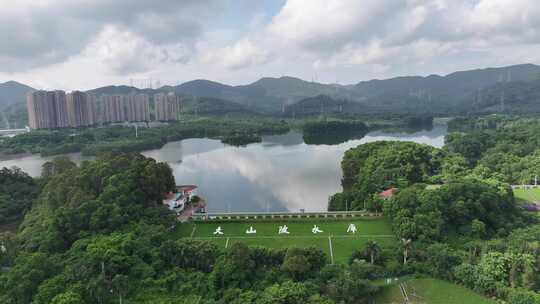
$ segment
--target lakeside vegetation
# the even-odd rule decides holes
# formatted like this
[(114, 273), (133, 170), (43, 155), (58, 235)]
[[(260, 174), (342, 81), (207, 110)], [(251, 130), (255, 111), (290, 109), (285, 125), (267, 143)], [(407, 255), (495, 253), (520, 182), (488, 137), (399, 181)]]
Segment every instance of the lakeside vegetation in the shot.
[(485, 179), (495, 179), (512, 184), (533, 184), (535, 176), (540, 176), (540, 118), (497, 115), (492, 115), (487, 117), (473, 118), (461, 118), (450, 124), (448, 129), (453, 132), (447, 135), (445, 148), (449, 151), (461, 155), (465, 161), (463, 164), (467, 170), (475, 173)]
[[(394, 233), (401, 241), (403, 261), (407, 266), (402, 269), (403, 273), (428, 275), (460, 284), (489, 296), (504, 300), (508, 303), (539, 303), (540, 277), (536, 271), (540, 265), (538, 246), (540, 235), (538, 217), (524, 211), (518, 203), (510, 184), (530, 184), (539, 172), (537, 156), (540, 146), (539, 134), (540, 122), (538, 118), (493, 115), (475, 118), (458, 118), (449, 123), (450, 132), (446, 138), (446, 145), (441, 149), (413, 143), (389, 142), (377, 142), (365, 144), (347, 151), (342, 162), (344, 192), (335, 194), (329, 201), (329, 210), (361, 209), (365, 208), (383, 212), (391, 220)], [(384, 200), (378, 193), (389, 188), (395, 188), (394, 195)]]
[(214, 243), (175, 237), (173, 216), (160, 202), (164, 193), (174, 188), (174, 182), (171, 170), (167, 165), (139, 155), (125, 154), (100, 155), (95, 161), (84, 162), (80, 167), (59, 161), (53, 169), (48, 171), (43, 189), (27, 215), (17, 234), (5, 233), (0, 236), (0, 241), (7, 251), (0, 253), (0, 261), (5, 270), (0, 275), (0, 302), (5, 303), (143, 303), (171, 303), (194, 300), (200, 303), (302, 303), (325, 304), (362, 301), (372, 296), (379, 289), (370, 281), (376, 273), (382, 274), (382, 268), (369, 263), (354, 263), (350, 265), (330, 265), (328, 256), (319, 248), (275, 248), (249, 247), (242, 242), (232, 242), (227, 249)]
[(369, 125), (358, 119), (323, 118), (319, 119), (291, 120), (285, 120), (273, 118), (267, 118), (251, 114), (240, 118), (185, 116), (184, 120), (149, 128), (145, 127), (139, 127), (136, 135), (135, 126), (114, 125), (92, 128), (45, 130), (36, 130), (10, 138), (0, 139), (0, 153), (5, 155), (26, 153), (39, 154), (43, 156), (49, 156), (80, 152), (84, 155), (91, 156), (109, 152), (138, 152), (160, 148), (168, 142), (192, 138), (216, 138), (229, 145), (240, 146), (261, 141), (261, 136), (283, 134), (293, 129), (298, 129), (304, 131), (304, 140), (309, 144), (338, 144), (354, 138), (361, 138), (370, 130), (399, 128), (405, 126), (418, 130), (426, 125), (420, 125), (410, 124), (410, 118), (365, 118)]
[(234, 135), (229, 135), (222, 138), (221, 141), (226, 144), (234, 146), (246, 146), (247, 144), (254, 143), (258, 143), (262, 141), (262, 140), (261, 136), (257, 135), (243, 134), (232, 134)]
[[(162, 194), (174, 187), (173, 177), (167, 165), (139, 155), (123, 154), (109, 154), (76, 166), (65, 158), (56, 159), (45, 166), (42, 176), (44, 187), (25, 219), (18, 233), (3, 233), (0, 239), (8, 250), (0, 255), (2, 266), (9, 270), (0, 273), (0, 300), (5, 303), (113, 303), (121, 301), (127, 303), (175, 303), (183, 301), (196, 301), (200, 303), (243, 303), (266, 304), (307, 303), (311, 304), (364, 303), (377, 296), (382, 287), (377, 281), (421, 270), (419, 257), (412, 251), (409, 263), (403, 263), (402, 249), (394, 237), (383, 238), (379, 236), (391, 234), (391, 226), (383, 219), (362, 219), (353, 221), (359, 229), (357, 238), (344, 237), (344, 230), (350, 221), (334, 221), (320, 224), (325, 232), (319, 239), (310, 235), (311, 222), (286, 222), (291, 232), (298, 232), (306, 238), (281, 238), (277, 240), (263, 238), (275, 233), (277, 221), (259, 227), (256, 223), (219, 223), (197, 224), (195, 231), (191, 225), (182, 224), (176, 227), (174, 218), (160, 202)], [(249, 225), (255, 225), (262, 238), (237, 238)], [(218, 224), (232, 236), (208, 239)], [(430, 267), (444, 272), (446, 265), (443, 260), (428, 260)], [(439, 247), (430, 250), (440, 253)]]
[(338, 120), (332, 120), (326, 121), (309, 121), (304, 124), (302, 128), (303, 130), (303, 139), (306, 144), (337, 144), (345, 142), (352, 139), (358, 139), (364, 137), (368, 131), (368, 127), (364, 122), (355, 120), (346, 121)]
[(63, 154), (81, 151), (83, 155), (96, 155), (109, 152), (138, 152), (162, 147), (168, 142), (191, 138), (223, 138), (227, 141), (241, 134), (245, 134), (251, 140), (262, 135), (273, 134), (281, 134), (289, 131), (289, 126), (284, 122), (273, 120), (237, 120), (227, 119), (193, 118), (184, 121), (151, 128), (138, 128), (136, 137), (135, 128), (118, 125), (99, 128), (48, 130), (38, 130), (25, 134), (18, 135), (0, 142), (0, 151), (5, 154), (11, 154), (27, 152), (34, 153), (39, 153), (44, 156)]

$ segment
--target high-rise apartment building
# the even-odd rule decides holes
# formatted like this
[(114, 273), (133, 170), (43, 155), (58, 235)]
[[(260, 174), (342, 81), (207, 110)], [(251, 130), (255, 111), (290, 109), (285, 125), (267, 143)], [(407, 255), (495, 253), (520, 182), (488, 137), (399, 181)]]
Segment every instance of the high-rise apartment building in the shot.
[(58, 90), (54, 90), (56, 91), (48, 92), (48, 94), (52, 95), (52, 98), (54, 105), (56, 121), (56, 128), (62, 128), (69, 127), (69, 123), (67, 107), (66, 95), (64, 91)]
[(155, 120), (160, 121), (169, 121), (178, 120), (180, 112), (180, 97), (173, 93), (166, 94), (162, 93), (154, 95), (154, 102)]
[(86, 96), (87, 96), (88, 104), (88, 113), (89, 125), (96, 125), (103, 122), (100, 119), (101, 113), (100, 100), (96, 95), (87, 93)]
[(150, 121), (150, 108), (149, 99), (150, 101), (149, 95), (145, 94), (137, 94), (133, 93), (126, 96), (126, 115), (127, 121), (131, 122), (135, 122)]
[(47, 99), (47, 91), (35, 91), (27, 94), (27, 108), (29, 119), (29, 125), (31, 129), (50, 128), (54, 127), (52, 122), (53, 116), (52, 105)]
[[(150, 111), (150, 98), (148, 94), (138, 93), (133, 93), (126, 95), (105, 95), (98, 98), (94, 95), (78, 91), (74, 91), (66, 95), (64, 91), (38, 91), (27, 94), (27, 107), (29, 115), (29, 124), (32, 129), (49, 128), (84, 127), (99, 124), (130, 122), (147, 122), (151, 120)], [(173, 93), (167, 94), (155, 94), (154, 100), (155, 121), (171, 121), (178, 120), (181, 105), (179, 96)]]
[(98, 125), (106, 123), (105, 118), (105, 111), (104, 100), (103, 96), (98, 96), (94, 94), (87, 94), (87, 96), (91, 110), (91, 117), (92, 125)]
[(124, 95), (106, 95), (102, 97), (102, 104), (104, 111), (104, 123), (111, 123), (122, 122), (126, 121), (125, 100), (128, 98)]
[(66, 96), (67, 103), (68, 118), (70, 126), (75, 127), (80, 127), (95, 125), (94, 112), (95, 105), (91, 103), (96, 100), (88, 94), (83, 92), (78, 91), (74, 91)]
[(29, 116), (29, 126), (34, 129), (49, 128), (61, 128), (68, 127), (69, 123), (67, 111), (66, 96), (64, 91), (57, 90), (55, 91), (36, 91), (27, 94), (27, 108)]

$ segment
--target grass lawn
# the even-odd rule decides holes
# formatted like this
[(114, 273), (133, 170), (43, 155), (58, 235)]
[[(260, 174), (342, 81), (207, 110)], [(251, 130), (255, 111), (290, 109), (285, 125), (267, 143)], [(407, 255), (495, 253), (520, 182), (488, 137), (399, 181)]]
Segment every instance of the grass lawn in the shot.
[[(241, 242), (254, 246), (262, 246), (272, 248), (305, 247), (315, 246), (323, 250), (334, 263), (346, 263), (354, 250), (363, 247), (368, 240), (375, 240), (382, 246), (393, 244), (396, 240), (391, 230), (389, 222), (384, 218), (363, 218), (365, 219), (331, 220), (317, 219), (305, 220), (261, 221), (215, 222), (202, 222), (181, 224), (176, 231), (174, 237), (179, 238), (184, 237), (207, 240), (215, 243), (221, 247), (227, 247), (236, 242)], [(288, 227), (289, 234), (278, 234), (279, 227), (284, 225)], [(346, 231), (351, 223), (357, 227), (357, 232), (354, 234)], [(315, 224), (324, 232), (315, 234), (311, 231)], [(213, 235), (218, 227), (222, 227), (223, 235)], [(247, 234), (246, 231), (252, 227), (256, 230), (256, 234)]]
[(360, 248), (364, 248), (366, 244), (369, 240), (373, 240), (377, 242), (381, 247), (385, 247), (393, 245), (397, 240), (394, 238), (373, 238), (365, 237), (345, 238), (335, 237), (331, 239), (334, 253), (334, 262), (343, 264), (348, 263), (350, 257), (353, 251)]
[(540, 202), (540, 188), (532, 188), (530, 189), (513, 189), (514, 195), (517, 200), (521, 202)]
[[(420, 279), (410, 279), (403, 282), (405, 287), (411, 304), (496, 304), (497, 302), (487, 298), (482, 295), (478, 294), (473, 291), (461, 286), (448, 282), (436, 279), (428, 278), (422, 278)], [(384, 286), (375, 299), (377, 304), (402, 304), (404, 300), (398, 284)]]

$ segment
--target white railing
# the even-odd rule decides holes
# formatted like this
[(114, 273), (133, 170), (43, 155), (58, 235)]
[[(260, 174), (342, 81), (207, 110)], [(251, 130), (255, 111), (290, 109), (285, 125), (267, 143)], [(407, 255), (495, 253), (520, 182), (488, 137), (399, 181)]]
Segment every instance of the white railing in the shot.
[(0, 129), (0, 134), (12, 134), (27, 133), (28, 131), (28, 129)]
[(292, 219), (311, 219), (309, 218), (328, 219), (353, 218), (360, 217), (378, 217), (382, 216), (382, 213), (362, 211), (329, 211), (327, 212), (236, 212), (214, 213), (215, 212), (207, 213), (194, 213), (191, 217), (192, 220), (206, 221), (249, 220), (258, 220), (263, 219), (267, 220)]
[(528, 184), (520, 184), (518, 185), (511, 185), (511, 188), (514, 189), (522, 189), (539, 188), (540, 186), (540, 185)]

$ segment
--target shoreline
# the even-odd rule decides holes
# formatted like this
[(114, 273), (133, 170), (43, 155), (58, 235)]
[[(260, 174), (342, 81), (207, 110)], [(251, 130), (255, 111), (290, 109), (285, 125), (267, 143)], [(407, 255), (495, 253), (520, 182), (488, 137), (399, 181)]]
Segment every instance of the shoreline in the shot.
[(7, 161), (14, 160), (27, 157), (38, 154), (38, 153), (33, 154), (33, 153), (28, 152), (12, 154), (7, 154), (0, 152), (0, 161)]

